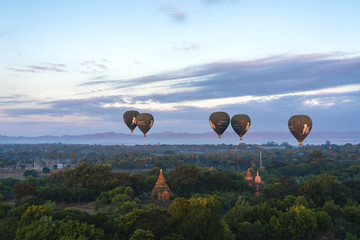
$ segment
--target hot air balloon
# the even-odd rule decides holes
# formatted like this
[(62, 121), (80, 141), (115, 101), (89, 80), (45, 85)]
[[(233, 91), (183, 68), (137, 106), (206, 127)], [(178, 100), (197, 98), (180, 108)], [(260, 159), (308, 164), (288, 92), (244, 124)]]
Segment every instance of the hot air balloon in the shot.
[(132, 134), (134, 132), (132, 131), (136, 128), (137, 124), (136, 121), (136, 117), (139, 113), (140, 112), (133, 110), (129, 110), (131, 111), (126, 111), (123, 115), (123, 119), (125, 123), (129, 128), (131, 131)]
[(250, 127), (251, 123), (250, 117), (248, 115), (244, 114), (236, 114), (238, 115), (234, 115), (231, 119), (231, 125), (234, 131), (240, 136), (240, 140), (242, 140), (242, 136), (247, 132)]
[(209, 120), (210, 125), (217, 134), (218, 134), (220, 140), (222, 134), (227, 128), (229, 124), (230, 120), (230, 119), (229, 115), (225, 112), (215, 112), (210, 115)]
[(150, 129), (153, 126), (154, 120), (153, 116), (149, 113), (141, 113), (136, 116), (136, 121), (137, 125), (142, 132), (143, 132), (144, 136), (145, 138), (146, 136), (146, 134)]
[(289, 119), (288, 124), (289, 129), (292, 134), (299, 142), (299, 146), (302, 146), (302, 142), (307, 136), (310, 132), (312, 128), (312, 121), (310, 117), (305, 115), (294, 115)]

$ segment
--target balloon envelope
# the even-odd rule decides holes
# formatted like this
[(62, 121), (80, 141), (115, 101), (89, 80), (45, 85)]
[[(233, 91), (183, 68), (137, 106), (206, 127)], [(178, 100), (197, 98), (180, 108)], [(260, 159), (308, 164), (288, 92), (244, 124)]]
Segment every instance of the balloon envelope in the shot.
[(238, 115), (234, 115), (231, 119), (231, 125), (234, 131), (239, 135), (240, 139), (241, 140), (242, 140), (242, 136), (247, 132), (250, 127), (251, 123), (250, 117), (248, 115), (244, 114), (236, 114)]
[(123, 115), (123, 119), (125, 123), (129, 128), (131, 131), (132, 134), (134, 132), (132, 131), (136, 128), (137, 124), (136, 121), (136, 117), (139, 113), (140, 112), (133, 110), (129, 110), (131, 111), (126, 111)]
[(230, 120), (230, 119), (229, 115), (225, 112), (215, 112), (210, 115), (209, 120), (210, 125), (217, 134), (218, 134), (220, 140), (222, 134), (227, 128), (229, 124)]
[(153, 126), (154, 120), (153, 116), (149, 113), (140, 113), (136, 118), (137, 125), (142, 132), (143, 132), (144, 136), (145, 138), (146, 136), (146, 134), (151, 128)]
[(310, 132), (312, 128), (312, 121), (310, 117), (306, 115), (294, 115), (289, 119), (288, 124), (289, 129), (293, 136), (299, 141), (299, 145), (302, 146), (302, 142), (307, 136)]

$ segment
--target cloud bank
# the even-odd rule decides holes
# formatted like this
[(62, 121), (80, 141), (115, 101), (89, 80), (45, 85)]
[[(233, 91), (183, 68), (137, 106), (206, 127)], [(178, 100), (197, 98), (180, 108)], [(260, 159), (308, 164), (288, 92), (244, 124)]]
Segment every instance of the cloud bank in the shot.
[[(104, 79), (86, 82), (76, 87), (84, 88), (84, 95), (76, 97), (70, 96), (65, 99), (37, 101), (34, 108), (9, 107), (2, 109), (2, 114), (9, 118), (39, 116), (45, 116), (52, 121), (61, 122), (63, 118), (69, 119), (70, 115), (77, 119), (90, 119), (92, 123), (97, 122), (106, 122), (110, 126), (114, 126), (121, 121), (122, 113), (129, 109), (136, 109), (142, 112), (152, 112), (155, 116), (157, 123), (163, 126), (157, 130), (173, 130), (172, 122), (177, 121), (178, 131), (198, 132), (202, 130), (208, 130), (207, 119), (211, 112), (221, 110), (229, 112), (229, 114), (246, 113), (257, 119), (253, 129), (258, 131), (271, 130), (287, 130), (285, 126), (289, 117), (294, 114), (307, 114), (312, 116), (314, 122), (324, 122), (320, 125), (315, 124), (319, 131), (331, 130), (348, 131), (354, 128), (359, 129), (357, 120), (360, 116), (359, 110), (360, 104), (360, 57), (351, 57), (345, 54), (337, 53), (330, 54), (291, 55), (279, 55), (251, 61), (222, 61), (189, 67), (184, 69), (131, 79), (109, 80)], [(273, 127), (268, 130), (268, 124)], [(85, 89), (91, 89), (88, 93)], [(154, 132), (158, 127), (154, 126)]]

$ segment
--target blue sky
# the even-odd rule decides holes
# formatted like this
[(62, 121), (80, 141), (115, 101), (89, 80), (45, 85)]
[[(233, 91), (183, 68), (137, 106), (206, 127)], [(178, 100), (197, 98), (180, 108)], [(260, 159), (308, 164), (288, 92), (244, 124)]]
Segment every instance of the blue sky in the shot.
[(122, 120), (122, 115), (126, 110), (135, 109), (141, 112), (149, 112), (154, 115), (155, 123), (149, 133), (167, 131), (194, 133), (212, 131), (208, 122), (209, 115), (215, 111), (226, 111), (231, 116), (237, 114), (248, 114), (252, 120), (250, 131), (287, 131), (287, 121), (293, 114), (307, 114), (313, 119), (313, 131), (360, 131), (360, 31), (359, 1), (304, 0), (292, 1), (245, 0), (117, 1), (10, 1), (0, 0), (0, 135), (25, 136), (79, 134), (105, 132), (129, 132)]

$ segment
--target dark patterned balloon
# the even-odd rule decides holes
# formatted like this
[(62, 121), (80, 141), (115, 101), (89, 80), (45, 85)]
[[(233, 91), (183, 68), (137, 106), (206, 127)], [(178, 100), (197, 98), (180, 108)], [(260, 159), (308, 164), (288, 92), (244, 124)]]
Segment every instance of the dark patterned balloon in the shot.
[(292, 134), (299, 142), (299, 146), (302, 146), (302, 143), (303, 141), (307, 136), (310, 132), (312, 128), (312, 121), (310, 117), (305, 115), (294, 115), (289, 119), (288, 124), (289, 129)]
[(146, 134), (151, 128), (153, 126), (154, 120), (153, 116), (149, 113), (140, 113), (136, 118), (137, 125), (142, 132), (143, 132), (144, 136), (145, 138), (146, 136)]
[(219, 138), (220, 140), (221, 138), (221, 136), (228, 126), (230, 121), (230, 119), (229, 115), (225, 112), (215, 112), (210, 115), (209, 120), (210, 125), (217, 134), (218, 134)]
[(131, 131), (132, 134), (137, 125), (136, 121), (136, 117), (139, 113), (140, 112), (133, 110), (129, 110), (131, 111), (126, 111), (123, 115), (123, 119), (125, 123), (129, 128)]
[(231, 125), (234, 131), (239, 135), (240, 139), (241, 141), (243, 136), (246, 132), (247, 132), (250, 127), (251, 123), (250, 117), (248, 115), (244, 114), (236, 114), (238, 115), (234, 115), (231, 119)]

